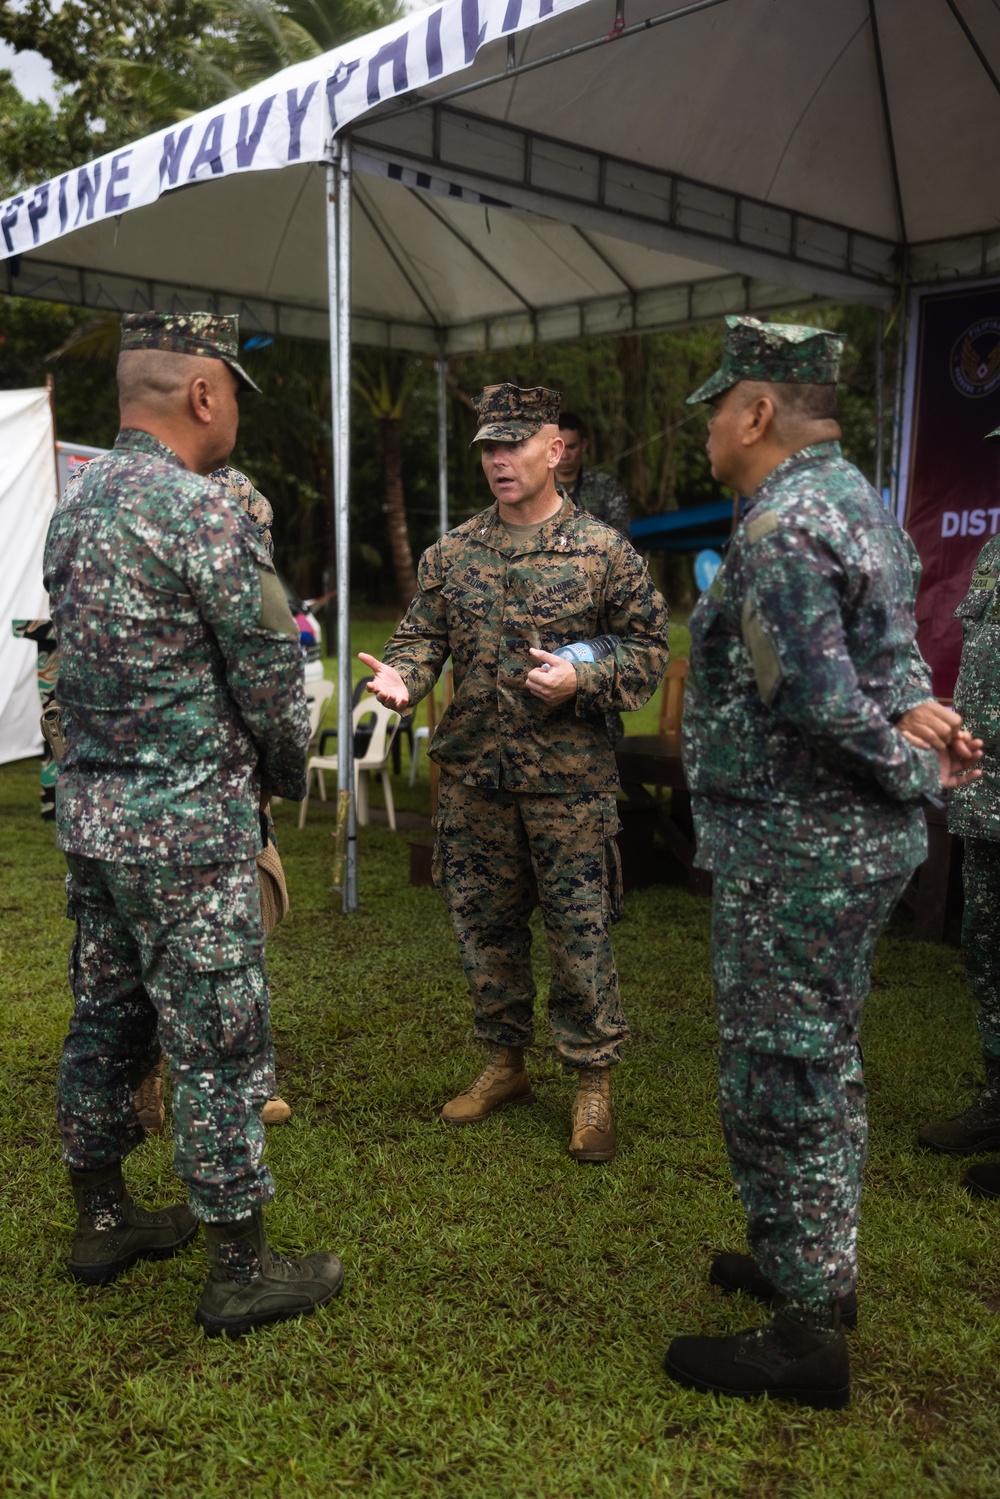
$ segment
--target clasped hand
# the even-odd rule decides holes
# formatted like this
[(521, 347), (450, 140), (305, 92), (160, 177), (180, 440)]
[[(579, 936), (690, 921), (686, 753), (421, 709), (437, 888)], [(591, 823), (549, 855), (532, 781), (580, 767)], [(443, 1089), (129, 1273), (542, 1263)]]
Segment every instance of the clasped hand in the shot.
[(902, 715), (895, 725), (913, 748), (934, 749), (939, 757), (941, 789), (951, 789), (969, 784), (982, 776), (977, 762), (982, 758), (983, 743), (963, 728), (960, 715), (932, 699), (919, 704)]

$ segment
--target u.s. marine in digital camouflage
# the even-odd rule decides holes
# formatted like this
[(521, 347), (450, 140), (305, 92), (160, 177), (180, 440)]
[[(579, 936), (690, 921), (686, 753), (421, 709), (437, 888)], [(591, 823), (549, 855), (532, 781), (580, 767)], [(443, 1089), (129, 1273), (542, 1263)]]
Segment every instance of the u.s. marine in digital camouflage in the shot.
[[(641, 558), (620, 536), (568, 501), (524, 543), (511, 538), (495, 505), (438, 539), (419, 560), (417, 596), (387, 647), (384, 659), (403, 675), (413, 702), (427, 694), (450, 655), (454, 672), (454, 696), (441, 719), (429, 752), (447, 774), (482, 789), (558, 793), (582, 790), (613, 794), (618, 784), (615, 760), (604, 726), (605, 711), (638, 709), (655, 691), (666, 664), (666, 612)], [(602, 634), (618, 634), (621, 643), (609, 658), (576, 664), (577, 688), (573, 701), (554, 710), (524, 691), (532, 646), (548, 651)]]
[[(976, 1003), (979, 1037), (986, 1083), (970, 1106), (954, 1118), (929, 1125), (920, 1131), (919, 1141), (929, 1148), (956, 1155), (1000, 1150), (1000, 535), (995, 535), (982, 547), (966, 595), (955, 613), (962, 620), (963, 646), (954, 702), (971, 732), (984, 741), (981, 779), (951, 792), (947, 819), (950, 831), (964, 837), (962, 952), (969, 983)], [(1000, 1162), (973, 1166), (964, 1179), (973, 1194), (1000, 1200)], [(987, 435), (990, 440), (1000, 441), (1000, 430)]]
[[(571, 1149), (577, 1159), (607, 1159), (615, 1148), (606, 1081), (626, 1033), (608, 928), (619, 912), (615, 759), (603, 722), (607, 711), (638, 707), (654, 693), (668, 662), (666, 607), (629, 543), (558, 494), (552, 476), (561, 446), (557, 433), (558, 393), (507, 386), (487, 387), (479, 406), (485, 469), (498, 503), (439, 539), (420, 559), (417, 596), (385, 650), (384, 664), (364, 657), (377, 671), (375, 690), (388, 703), (415, 702), (427, 693), (450, 655), (454, 671), (454, 693), (429, 750), (442, 771), (435, 854), (436, 879), (448, 903), (473, 999), (474, 1035), (490, 1047), (490, 1063), (471, 1088), (444, 1107), (443, 1117), (458, 1124), (481, 1118), (501, 1104), (530, 1099), (522, 1052), (532, 1042), (534, 994), (528, 924), (536, 881), (554, 969), (548, 1006), (557, 1051), (581, 1076)], [(569, 664), (551, 654), (563, 645), (601, 634), (617, 635), (620, 645), (604, 660)]]
[[(251, 385), (237, 361), (236, 319), (203, 314), (126, 316), (118, 377), (124, 423), (113, 450), (89, 464), (56, 507), (45, 548), (45, 579), (60, 640), (60, 699), (69, 746), (57, 780), (57, 839), (67, 855), (69, 908), (77, 927), (69, 966), (74, 1008), (60, 1068), (57, 1111), (79, 1217), (69, 1268), (88, 1284), (112, 1279), (138, 1257), (172, 1254), (205, 1222), (212, 1270), (196, 1315), (209, 1332), (237, 1332), (310, 1309), (340, 1288), (340, 1262), (323, 1255), (294, 1268), (270, 1256), (258, 1214), (274, 1190), (263, 1156), (261, 1109), (273, 1090), (273, 1057), (256, 856), (261, 847), (260, 807), (270, 794), (301, 798), (309, 733), (298, 634), (271, 562), (250, 519), (228, 489), (204, 476), (229, 455), (237, 430), (236, 384)], [(144, 1135), (131, 1095), (161, 1045), (171, 1065), (176, 1167), (195, 1213), (178, 1206), (150, 1216), (134, 1205), (125, 1186), (120, 1162)]]
[(857, 1219), (865, 1150), (865, 1105), (858, 1032), (876, 938), (927, 844), (920, 799), (941, 784), (937, 754), (911, 747), (896, 723), (929, 696), (929, 680), (915, 647), (915, 561), (911, 545), (861, 474), (841, 456), (833, 391), (842, 340), (822, 330), (730, 318), (722, 367), (691, 399), (714, 401), (708, 444), (714, 476), (752, 497), (749, 512), (734, 536), (722, 569), (692, 614), (690, 671), (683, 724), (684, 760), (696, 820), (699, 865), (714, 873), (712, 953), (720, 1032), (720, 1109), (731, 1167), (747, 1213), (750, 1256), (720, 1256), (711, 1278), (777, 1303), (779, 1314), (769, 1328), (732, 1338), (680, 1338), (671, 1345), (666, 1368), (685, 1384), (732, 1393), (789, 1393), (812, 1404), (840, 1404), (847, 1398), (848, 1364), (838, 1319), (854, 1315)]
[(241, 471), (228, 464), (210, 473), (208, 477), (214, 482), (222, 484), (234, 497), (251, 520), (259, 540), (272, 560), (274, 556), (274, 545), (271, 529), (274, 517), (273, 508), (267, 499)]

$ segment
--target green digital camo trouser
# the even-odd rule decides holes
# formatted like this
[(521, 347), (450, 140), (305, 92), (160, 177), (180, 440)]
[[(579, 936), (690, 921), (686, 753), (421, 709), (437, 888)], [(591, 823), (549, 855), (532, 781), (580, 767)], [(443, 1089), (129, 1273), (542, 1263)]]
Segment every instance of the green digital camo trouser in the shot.
[(859, 1028), (876, 942), (909, 877), (895, 877), (870, 883), (808, 887), (741, 879), (715, 879), (713, 910), (713, 970), (720, 1030), (719, 1091), (721, 1119), (732, 1171), (747, 1214), (749, 1247), (758, 1269), (786, 1295), (811, 1304), (829, 1303), (855, 1285), (857, 1224), (867, 1141), (866, 1105)]
[(537, 895), (547, 935), (550, 957), (549, 1017), (554, 1043), (564, 1064), (575, 1068), (616, 1063), (628, 1030), (621, 1006), (609, 926), (621, 916), (621, 880), (617, 844), (618, 815), (614, 794), (589, 793), (531, 794), (476, 789), (442, 774), (436, 825), (434, 876), (448, 905), (472, 996), (475, 1039), (492, 1044), (523, 1047), (534, 1042), (533, 1006), (536, 990), (531, 967), (529, 918)]
[(962, 927), (962, 951), (968, 980), (977, 1004), (977, 1022), (983, 1057), (1000, 1060), (1000, 841), (967, 837), (964, 844), (963, 879), (965, 900)]
[(58, 1116), (66, 1162), (75, 1169), (92, 1169), (120, 1160), (145, 1137), (131, 1095), (163, 1049), (170, 1063), (176, 1172), (188, 1189), (192, 1211), (205, 1222), (231, 1222), (245, 1217), (273, 1196), (273, 1181), (262, 1159), (265, 1133), (258, 1114), (275, 1088), (257, 868), (254, 859), (211, 866), (130, 865), (68, 854), (68, 914), (77, 921), (69, 968), (75, 1006), (63, 1050), (58, 1086)]

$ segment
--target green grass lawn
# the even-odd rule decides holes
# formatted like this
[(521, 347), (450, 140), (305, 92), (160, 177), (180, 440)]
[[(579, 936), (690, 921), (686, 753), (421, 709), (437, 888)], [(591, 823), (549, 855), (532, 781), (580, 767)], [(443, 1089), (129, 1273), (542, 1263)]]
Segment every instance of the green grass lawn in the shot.
[[(741, 1214), (730, 1183), (715, 1110), (714, 1033), (708, 958), (708, 906), (671, 882), (631, 895), (615, 940), (634, 1039), (615, 1081), (621, 1153), (609, 1167), (579, 1167), (566, 1156), (571, 1084), (544, 1048), (532, 1062), (538, 1103), (463, 1131), (449, 1130), (435, 1112), (476, 1070), (463, 978), (443, 906), (434, 890), (409, 886), (407, 838), (376, 824), (360, 831), (361, 914), (341, 916), (330, 891), (332, 811), (314, 802), (302, 833), (288, 803), (276, 815), (293, 908), (269, 948), (280, 1087), (295, 1115), (267, 1138), (279, 1196), (267, 1215), (274, 1242), (289, 1251), (336, 1247), (348, 1267), (343, 1297), (308, 1320), (263, 1331), (240, 1343), (206, 1340), (192, 1319), (207, 1261), (200, 1241), (170, 1263), (139, 1265), (108, 1289), (80, 1289), (64, 1271), (73, 1222), (53, 1118), (54, 1076), (69, 1007), (61, 856), (36, 812), (36, 763), (0, 766), (0, 1494), (265, 1499), (348, 1494), (476, 1499), (662, 1499), (805, 1499), (995, 1499), (1000, 1492), (1000, 1208), (971, 1200), (960, 1188), (961, 1164), (915, 1151), (916, 1127), (962, 1100), (977, 1061), (972, 1013), (957, 951), (909, 941), (904, 918), (880, 947), (865, 1034), (873, 1141), (861, 1236), (861, 1325), (852, 1339), (855, 1396), (848, 1410), (821, 1414), (770, 1403), (725, 1403), (676, 1388), (661, 1372), (666, 1343), (677, 1332), (734, 1330), (765, 1317), (757, 1306), (724, 1300), (705, 1280), (713, 1249), (741, 1246)], [(168, 1139), (154, 1139), (129, 1158), (127, 1176), (147, 1204), (177, 1199)], [(427, 811), (427, 779), (410, 792), (399, 782), (399, 805)]]

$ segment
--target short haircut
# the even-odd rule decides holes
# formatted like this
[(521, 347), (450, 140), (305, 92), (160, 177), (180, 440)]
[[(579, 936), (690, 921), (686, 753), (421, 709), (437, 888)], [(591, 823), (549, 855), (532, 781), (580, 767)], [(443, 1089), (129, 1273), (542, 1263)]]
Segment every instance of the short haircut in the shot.
[(587, 428), (580, 416), (572, 412), (560, 412), (558, 423), (559, 428), (578, 432), (582, 438), (587, 436)]
[(838, 419), (837, 389), (835, 383), (811, 384), (783, 382), (774, 382), (769, 386), (776, 408), (780, 416), (793, 423)]
[[(118, 356), (117, 375), (120, 400), (123, 406), (148, 406), (158, 410), (166, 410), (176, 404), (195, 378), (201, 376), (211, 380), (214, 372), (207, 368), (208, 361), (206, 357), (153, 349), (125, 350)], [(221, 367), (221, 361), (211, 361)]]

